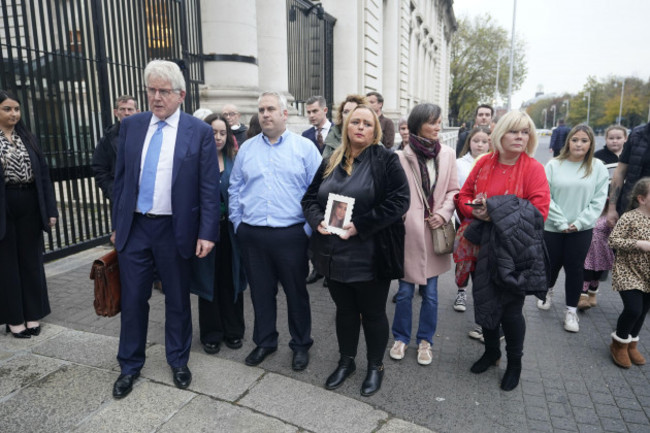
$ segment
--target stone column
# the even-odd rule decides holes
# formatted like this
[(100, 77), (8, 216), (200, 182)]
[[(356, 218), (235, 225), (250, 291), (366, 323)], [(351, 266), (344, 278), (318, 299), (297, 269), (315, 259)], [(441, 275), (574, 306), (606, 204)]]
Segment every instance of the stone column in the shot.
[(203, 49), (208, 58), (205, 62), (205, 86), (201, 91), (201, 106), (219, 112), (224, 104), (232, 103), (238, 106), (243, 122), (247, 122), (251, 114), (257, 112), (257, 99), (259, 95), (259, 61), (256, 0), (201, 0), (201, 12)]
[(401, 41), (400, 22), (401, 15), (400, 0), (386, 0), (383, 5), (382, 56), (383, 76), (381, 80), (382, 86), (380, 91), (384, 98), (383, 112), (385, 116), (394, 120), (401, 116), (400, 103), (400, 98), (399, 73), (400, 65), (399, 46)]

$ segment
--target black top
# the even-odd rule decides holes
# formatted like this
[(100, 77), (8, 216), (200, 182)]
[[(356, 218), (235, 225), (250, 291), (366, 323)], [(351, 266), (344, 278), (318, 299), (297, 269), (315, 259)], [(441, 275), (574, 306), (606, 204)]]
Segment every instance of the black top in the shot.
[[(302, 200), (303, 211), (308, 222), (314, 231), (310, 241), (311, 260), (318, 272), (337, 281), (346, 283), (374, 280), (377, 276), (376, 249), (377, 245), (376, 233), (400, 220), (409, 207), (409, 190), (405, 175), (397, 155), (380, 146), (373, 145), (366, 148), (355, 160), (352, 173), (349, 177), (340, 165), (324, 180), (323, 175), (329, 159), (324, 160)], [(343, 241), (337, 234), (321, 235), (316, 229), (324, 217), (329, 192), (356, 198), (351, 220), (359, 234)], [(384, 173), (384, 179), (377, 180), (374, 173)]]
[(601, 160), (602, 161), (606, 164), (611, 164), (616, 163), (619, 161), (619, 157), (613, 152), (606, 147), (604, 147), (594, 153), (594, 157)]
[[(650, 146), (648, 146), (642, 158), (641, 165), (641, 177), (650, 176)], [(630, 161), (630, 156), (631, 150), (630, 139), (625, 144), (622, 152), (620, 156), (619, 161), (628, 165)]]

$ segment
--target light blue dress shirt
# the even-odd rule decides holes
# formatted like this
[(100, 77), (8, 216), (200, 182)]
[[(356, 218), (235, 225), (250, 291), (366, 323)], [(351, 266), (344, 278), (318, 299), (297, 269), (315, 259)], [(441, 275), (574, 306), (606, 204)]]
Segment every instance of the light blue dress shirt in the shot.
[(272, 145), (264, 134), (260, 134), (246, 141), (240, 149), (236, 157), (230, 178), (229, 195), (229, 217), (233, 224), (236, 232), (241, 222), (254, 226), (262, 226), (279, 228), (304, 223), (306, 233), (310, 236), (311, 230), (305, 220), (301, 205), (301, 200), (321, 163), (322, 158), (318, 150), (311, 141), (286, 129), (276, 143)]

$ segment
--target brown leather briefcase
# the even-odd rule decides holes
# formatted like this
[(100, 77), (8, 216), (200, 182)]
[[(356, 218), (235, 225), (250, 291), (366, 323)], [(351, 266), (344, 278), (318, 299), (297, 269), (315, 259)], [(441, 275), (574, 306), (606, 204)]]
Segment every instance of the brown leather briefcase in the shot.
[(94, 307), (97, 315), (109, 317), (117, 315), (120, 311), (120, 306), (121, 288), (118, 259), (116, 250), (113, 250), (101, 258), (94, 261), (90, 273), (90, 279), (94, 280)]

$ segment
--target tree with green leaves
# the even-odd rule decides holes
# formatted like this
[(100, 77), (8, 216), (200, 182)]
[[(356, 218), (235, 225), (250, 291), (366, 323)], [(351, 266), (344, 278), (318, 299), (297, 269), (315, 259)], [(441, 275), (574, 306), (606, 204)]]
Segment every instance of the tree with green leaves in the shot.
[[(473, 120), (475, 108), (482, 103), (488, 103), (493, 104), (496, 96), (497, 61), (499, 66), (499, 95), (506, 95), (508, 86), (510, 41), (509, 33), (495, 22), (490, 15), (480, 17), (475, 17), (473, 21), (464, 16), (458, 23), (458, 30), (454, 33), (452, 41), (451, 60), (452, 89), (450, 93), (449, 110), (449, 117), (452, 125), (458, 125), (462, 121), (469, 121)], [(512, 88), (513, 92), (521, 87), (527, 74), (525, 55), (525, 43), (516, 36), (515, 41), (513, 78)]]

